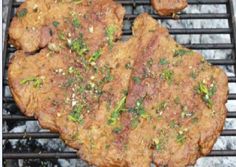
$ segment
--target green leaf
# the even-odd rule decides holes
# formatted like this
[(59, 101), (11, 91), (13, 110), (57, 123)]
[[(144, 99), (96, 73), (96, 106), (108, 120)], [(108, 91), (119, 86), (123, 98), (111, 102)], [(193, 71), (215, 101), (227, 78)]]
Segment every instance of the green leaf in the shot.
[(163, 71), (161, 75), (161, 79), (162, 78), (168, 82), (168, 84), (171, 84), (173, 80), (174, 76), (174, 72), (172, 70), (167, 69), (163, 70)]
[(60, 23), (57, 21), (53, 21), (53, 23), (52, 23), (54, 27), (58, 28), (56, 27), (58, 27)]
[(169, 61), (165, 58), (160, 58), (159, 63), (161, 65), (168, 65), (169, 63)]
[(181, 144), (183, 144), (185, 142), (186, 138), (185, 134), (183, 133), (178, 133), (176, 137), (176, 141)]
[(84, 106), (82, 105), (76, 105), (73, 109), (73, 110), (68, 117), (69, 120), (74, 122), (83, 123), (83, 118), (82, 113)]
[(43, 80), (41, 78), (32, 76), (30, 77), (29, 77), (20, 81), (21, 86), (22, 85), (32, 83), (34, 88), (40, 88), (43, 83)]
[(84, 35), (80, 34), (80, 37), (72, 41), (70, 45), (69, 43), (69, 48), (70, 46), (71, 50), (77, 53), (77, 55), (81, 56), (85, 56), (89, 51), (89, 48), (88, 48), (86, 43), (84, 41), (83, 36)]
[(28, 11), (26, 8), (21, 9), (19, 12), (18, 10), (17, 17), (21, 18), (27, 15)]
[(141, 82), (141, 78), (137, 76), (133, 76), (135, 77), (132, 77), (132, 81), (133, 80), (135, 84), (140, 84)]
[(80, 26), (80, 22), (77, 17), (74, 17), (72, 21), (72, 23), (75, 28), (79, 28)]
[(193, 51), (185, 49), (177, 49), (179, 50), (175, 50), (174, 55), (174, 57), (180, 56), (189, 55), (193, 54)]
[(108, 44), (110, 49), (114, 48), (113, 47), (113, 43), (114, 37), (116, 30), (115, 26), (111, 25), (107, 27), (105, 31), (105, 33), (108, 39)]
[(126, 96), (124, 96), (117, 104), (112, 113), (109, 119), (108, 120), (108, 124), (110, 125), (114, 125), (116, 124), (118, 119), (119, 119), (120, 115), (123, 110), (122, 110), (124, 107), (126, 100)]
[(93, 62), (97, 61), (100, 57), (102, 53), (100, 48), (98, 51), (97, 49), (96, 53), (95, 51), (91, 57), (90, 56), (89, 62)]

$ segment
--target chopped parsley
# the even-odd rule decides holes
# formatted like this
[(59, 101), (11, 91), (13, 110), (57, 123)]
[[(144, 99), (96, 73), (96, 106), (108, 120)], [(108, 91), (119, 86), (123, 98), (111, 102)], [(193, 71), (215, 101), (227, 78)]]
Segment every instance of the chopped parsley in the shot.
[(73, 109), (73, 110), (68, 117), (69, 120), (75, 122), (82, 124), (83, 122), (83, 117), (82, 113), (84, 106), (82, 105), (76, 105)]
[(57, 21), (53, 21), (53, 23), (52, 23), (54, 27), (58, 28), (56, 27), (58, 27), (60, 23)]
[(143, 101), (145, 99), (141, 98), (137, 100), (134, 107), (129, 109), (128, 111), (133, 114), (133, 116), (131, 124), (132, 127), (136, 127), (137, 126), (132, 126), (132, 124), (135, 125), (139, 123), (139, 119), (140, 117), (145, 119), (149, 119), (150, 117), (150, 115), (146, 112), (144, 108)]
[(168, 65), (169, 63), (169, 61), (165, 58), (160, 58), (159, 63), (161, 65)]
[(133, 80), (135, 84), (140, 84), (141, 82), (141, 78), (136, 76), (135, 76), (131, 78), (133, 79), (131, 80)]
[(132, 66), (130, 62), (128, 63), (126, 63), (125, 66), (126, 69), (132, 69)]
[(156, 110), (158, 112), (163, 111), (167, 108), (168, 104), (166, 101), (163, 101), (159, 103)]
[(91, 57), (90, 56), (89, 62), (94, 62), (100, 58), (100, 57), (102, 53), (100, 48), (98, 51), (97, 49), (96, 53), (95, 51)]
[(105, 74), (104, 78), (100, 81), (103, 83), (107, 83), (113, 80), (113, 76), (111, 74), (111, 68), (109, 66), (105, 65), (102, 69), (102, 73)]
[(81, 56), (85, 56), (89, 51), (89, 48), (88, 48), (86, 43), (84, 41), (83, 36), (84, 35), (80, 34), (80, 37), (72, 41), (69, 45), (69, 46), (71, 49), (73, 51), (77, 53), (77, 55)]
[(74, 17), (72, 21), (72, 23), (75, 28), (79, 28), (80, 26), (80, 22), (77, 17)]
[(161, 75), (161, 78), (167, 81), (169, 85), (170, 84), (171, 84), (173, 80), (174, 74), (174, 72), (172, 70), (167, 69), (163, 70), (163, 71)]
[(165, 142), (165, 138), (161, 136), (160, 138), (154, 138), (153, 140), (155, 147), (156, 150), (159, 151), (163, 150)]
[(34, 77), (29, 77), (20, 81), (20, 84), (23, 85), (31, 83), (33, 83), (33, 87), (36, 88), (40, 88), (43, 83), (43, 80), (41, 78), (37, 77), (32, 76)]
[(111, 50), (113, 47), (113, 43), (114, 37), (116, 30), (116, 28), (112, 25), (111, 25), (107, 27), (105, 31), (106, 36), (108, 41), (108, 45)]
[(186, 138), (185, 134), (181, 131), (180, 133), (179, 131), (176, 137), (177, 144), (178, 143), (183, 144), (185, 142)]
[(115, 125), (117, 122), (124, 108), (126, 100), (126, 96), (124, 96), (117, 104), (112, 113), (111, 114), (110, 118), (108, 120), (108, 124), (111, 125)]
[(152, 58), (151, 58), (147, 61), (147, 65), (150, 69), (152, 67), (154, 62)]
[(216, 84), (214, 82), (208, 89), (207, 85), (206, 85), (202, 82), (200, 82), (197, 87), (196, 89), (198, 94), (200, 94), (202, 98), (202, 100), (206, 103), (209, 108), (212, 108), (213, 104), (212, 98), (216, 92), (217, 90)]
[(65, 41), (66, 40), (65, 35), (63, 32), (59, 32), (58, 37), (59, 39)]
[(21, 18), (27, 15), (28, 11), (26, 8), (21, 9), (17, 14), (17, 17)]
[(174, 57), (182, 56), (187, 55), (189, 55), (193, 53), (193, 51), (185, 49), (177, 49), (179, 50), (175, 50), (174, 55)]
[(115, 127), (112, 131), (112, 132), (117, 134), (121, 132), (122, 131), (122, 127)]
[(170, 124), (169, 125), (171, 129), (172, 127), (172, 129), (178, 126), (175, 120), (171, 120)]

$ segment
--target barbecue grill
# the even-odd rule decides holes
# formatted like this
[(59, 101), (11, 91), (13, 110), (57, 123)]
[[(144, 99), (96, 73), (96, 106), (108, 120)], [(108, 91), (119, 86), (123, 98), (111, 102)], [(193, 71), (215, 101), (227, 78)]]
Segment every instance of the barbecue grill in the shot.
[[(177, 16), (179, 21), (190, 20), (190, 19), (196, 21), (200, 19), (208, 21), (213, 20), (224, 20), (228, 24), (227, 28), (169, 28), (170, 32), (173, 36), (180, 35), (207, 35), (224, 34), (230, 37), (230, 43), (223, 43), (219, 41), (214, 41), (214, 43), (184, 44), (186, 47), (200, 51), (213, 50), (217, 51), (224, 50), (230, 50), (230, 57), (223, 59), (208, 59), (208, 61), (214, 65), (222, 66), (226, 69), (230, 69), (233, 73), (234, 70), (234, 75), (228, 77), (230, 86), (236, 84), (236, 26), (234, 18), (233, 0), (188, 0), (190, 5), (202, 5), (206, 6), (217, 5), (225, 6), (227, 12), (223, 13), (183, 13)], [(57, 159), (71, 159), (78, 158), (75, 152), (72, 151), (68, 152), (61, 152), (58, 150), (54, 150), (54, 152), (49, 152), (33, 144), (24, 147), (33, 147), (30, 149), (26, 148), (22, 150), (18, 149), (17, 147), (13, 149), (9, 146), (9, 141), (14, 139), (32, 141), (39, 139), (55, 139), (59, 137), (58, 133), (44, 132), (39, 132), (11, 133), (7, 131), (3, 133), (4, 144), (3, 147), (3, 160), (5, 161), (4, 165), (6, 165), (9, 160), (12, 162), (21, 159), (33, 161), (32, 159), (36, 159), (40, 162), (44, 161), (57, 162)], [(8, 114), (3, 114), (3, 124), (7, 125), (9, 129), (10, 129), (18, 125), (24, 125), (28, 121), (36, 121), (35, 119), (23, 116), (19, 111), (12, 97), (8, 92), (9, 89), (8, 84), (7, 72), (9, 59), (16, 49), (7, 43), (7, 34), (6, 32), (3, 54), (3, 108)], [(129, 10), (125, 16), (125, 20), (126, 26), (124, 26), (123, 37), (131, 36), (130, 22), (131, 23), (137, 15), (136, 9), (142, 6), (150, 6), (150, 0), (116, 0), (119, 2)], [(221, 150), (211, 150), (213, 151), (207, 156), (211, 158), (220, 157), (236, 157), (236, 150), (233, 150), (227, 147), (227, 149)], [(15, 9), (22, 3), (10, 0), (8, 11), (7, 26), (8, 28), (11, 20), (15, 13)], [(229, 137), (236, 137), (236, 129), (224, 129), (220, 136)], [(148, 12), (155, 18), (163, 21), (171, 19), (173, 17), (165, 16), (157, 16), (154, 12), (149, 10)], [(227, 119), (236, 119), (236, 108), (228, 111), (227, 115)], [(228, 98), (232, 103), (236, 104), (236, 92), (230, 92)], [(29, 164), (29, 166), (39, 166), (35, 164)]]

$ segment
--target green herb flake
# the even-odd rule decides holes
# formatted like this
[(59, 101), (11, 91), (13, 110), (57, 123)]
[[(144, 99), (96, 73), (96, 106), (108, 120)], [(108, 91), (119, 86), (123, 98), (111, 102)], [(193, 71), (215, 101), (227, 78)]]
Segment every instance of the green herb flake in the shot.
[(96, 62), (100, 57), (102, 53), (100, 48), (99, 50), (98, 50), (92, 54), (92, 55), (89, 60), (89, 62)]
[(179, 50), (175, 50), (174, 55), (174, 57), (183, 56), (185, 55), (189, 55), (193, 54), (193, 51), (185, 49), (177, 49)]
[(153, 66), (154, 62), (152, 58), (150, 58), (147, 62), (147, 66), (150, 68)]
[(174, 76), (174, 72), (172, 70), (167, 69), (163, 70), (163, 71), (161, 75), (161, 78), (167, 81), (169, 85), (170, 84), (171, 84), (173, 80)]
[(59, 32), (58, 37), (60, 40), (65, 41), (66, 39), (65, 34), (63, 32)]
[(89, 49), (84, 41), (83, 36), (84, 35), (80, 34), (80, 37), (72, 41), (69, 45), (69, 46), (71, 49), (73, 51), (77, 53), (77, 55), (81, 56), (85, 56), (89, 51)]
[(169, 61), (165, 58), (160, 58), (159, 63), (161, 65), (168, 65), (169, 63)]
[(111, 114), (110, 118), (108, 120), (108, 124), (111, 125), (115, 125), (117, 122), (120, 116), (120, 115), (122, 112), (124, 108), (126, 100), (126, 96), (124, 97), (119, 101)]
[(135, 84), (140, 84), (141, 82), (141, 78), (136, 76), (135, 76), (131, 78), (133, 79), (131, 80), (133, 80)]
[(23, 85), (31, 83), (33, 83), (33, 87), (36, 88), (40, 88), (42, 86), (43, 82), (43, 80), (41, 78), (37, 77), (29, 77), (20, 81), (20, 84)]
[(175, 120), (171, 120), (170, 124), (169, 125), (171, 129), (172, 127), (172, 129), (176, 127), (177, 125), (176, 121)]
[(181, 104), (180, 103), (180, 97), (178, 96), (176, 96), (174, 100), (174, 103), (177, 105)]
[(212, 108), (213, 104), (212, 98), (215, 94), (217, 90), (216, 84), (214, 82), (208, 89), (207, 85), (206, 85), (202, 82), (200, 82), (197, 87), (196, 89), (198, 94), (200, 94), (202, 98), (202, 100), (206, 103), (209, 108)]
[(130, 108), (129, 111), (130, 112), (134, 114), (136, 116), (141, 117), (145, 119), (149, 119), (150, 117), (150, 116), (147, 112), (146, 113), (144, 108), (143, 101), (145, 99), (141, 98), (137, 100), (135, 104), (135, 107), (134, 108)]
[(185, 134), (181, 131), (181, 132), (178, 133), (176, 137), (176, 142), (182, 144), (185, 142), (186, 138)]
[(139, 121), (138, 117), (134, 117), (136, 118), (132, 118), (131, 123), (131, 128), (134, 129), (138, 126), (139, 122)]
[(132, 70), (132, 66), (130, 62), (125, 64), (125, 68), (130, 70), (131, 68)]
[(164, 138), (162, 137), (158, 138), (154, 138), (153, 140), (155, 147), (156, 150), (159, 151), (163, 150), (165, 142)]
[(115, 127), (112, 131), (112, 132), (117, 134), (121, 132), (122, 131), (122, 127)]
[(56, 27), (58, 27), (60, 23), (57, 21), (53, 21), (53, 23), (52, 23), (54, 27), (58, 28)]
[(158, 112), (163, 111), (167, 108), (168, 104), (166, 101), (163, 101), (159, 103), (156, 110)]
[(74, 17), (72, 21), (72, 23), (75, 28), (79, 28), (80, 26), (80, 22), (77, 17)]
[(109, 66), (105, 65), (102, 69), (102, 70), (103, 75), (105, 75), (103, 79), (102, 78), (101, 83), (107, 83), (113, 80), (113, 76), (111, 74), (111, 68)]
[(108, 45), (110, 49), (112, 49), (114, 44), (113, 44), (115, 32), (116, 32), (116, 28), (112, 25), (111, 25), (107, 27), (105, 31), (106, 36), (108, 41)]
[(19, 12), (18, 10), (17, 17), (22, 18), (26, 16), (28, 12), (29, 11), (25, 8), (21, 9)]
[(82, 124), (83, 122), (83, 117), (82, 113), (84, 106), (82, 105), (76, 105), (73, 109), (73, 110), (68, 117), (69, 120), (75, 122)]

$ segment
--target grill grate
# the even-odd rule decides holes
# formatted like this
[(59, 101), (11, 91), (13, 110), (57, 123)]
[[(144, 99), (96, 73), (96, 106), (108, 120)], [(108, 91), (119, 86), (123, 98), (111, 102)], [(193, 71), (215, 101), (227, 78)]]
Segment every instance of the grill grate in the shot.
[[(198, 19), (211, 20), (222, 19), (228, 21), (228, 28), (171, 28), (170, 33), (175, 36), (176, 35), (183, 35), (224, 34), (230, 36), (230, 43), (213, 43), (185, 44), (186, 47), (197, 50), (232, 50), (232, 54), (230, 55), (228, 59), (206, 59), (214, 65), (218, 65), (222, 66), (229, 67), (236, 72), (236, 27), (235, 23), (233, 19), (233, 0), (188, 0), (190, 5), (225, 5), (226, 9), (226, 13), (184, 13), (179, 15), (179, 20), (200, 20)], [(8, 89), (8, 85), (7, 72), (9, 57), (15, 52), (15, 48), (7, 44), (7, 38), (5, 41), (3, 53), (3, 109), (10, 112), (10, 115), (6, 114), (3, 114), (3, 122), (8, 125), (13, 123), (14, 125), (18, 122), (24, 123), (27, 121), (35, 121), (35, 119), (33, 118), (26, 117), (20, 114), (19, 109), (15, 105), (13, 98), (5, 91)], [(66, 159), (77, 158), (76, 153), (74, 152), (61, 152), (57, 151), (53, 152), (28, 152), (22, 153), (19, 149), (15, 152), (10, 152), (6, 148), (3, 151), (3, 159), (53, 159), (64, 158)], [(2, 134), (4, 140), (21, 139), (54, 139), (60, 136), (56, 133), (45, 132), (17, 133), (12, 133), (6, 132)], [(134, 8), (141, 5), (150, 5), (150, 0), (116, 0), (121, 3), (126, 7), (133, 9), (132, 13), (126, 14), (125, 21), (129, 21), (132, 22), (137, 16), (134, 11)], [(212, 157), (221, 156), (223, 157), (236, 156), (236, 150), (229, 150), (213, 150), (208, 156)], [(8, 28), (11, 19), (14, 15), (15, 9), (22, 3), (10, 0), (9, 7), (9, 12), (7, 22), (7, 26)], [(226, 129), (222, 132), (221, 136), (229, 137), (236, 136), (236, 129)], [(226, 114), (228, 119), (236, 119), (236, 109), (232, 109), (235, 111), (230, 111)], [(162, 17), (155, 14), (151, 14), (154, 18), (162, 20), (171, 19), (171, 17)], [(235, 75), (233, 76), (229, 76), (229, 84), (236, 84), (236, 79)], [(228, 100), (233, 100), (236, 104), (236, 93), (230, 93)], [(131, 30), (126, 28), (123, 31), (124, 36), (128, 36), (131, 35)]]

